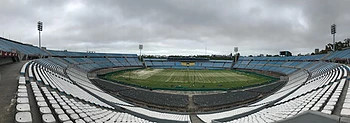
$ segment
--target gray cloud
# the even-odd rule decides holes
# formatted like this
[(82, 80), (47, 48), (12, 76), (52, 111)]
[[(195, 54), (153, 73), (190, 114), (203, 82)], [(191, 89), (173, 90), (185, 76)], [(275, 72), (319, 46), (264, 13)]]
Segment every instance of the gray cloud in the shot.
[(100, 1), (90, 0), (74, 0), (70, 1), (54, 0), (46, 1), (32, 0), (2, 0), (0, 6), (0, 35), (24, 42), (37, 45), (36, 21), (40, 20), (44, 21), (43, 45), (52, 49), (65, 49), (79, 51), (91, 50), (101, 52), (138, 53), (138, 44), (145, 44), (144, 54), (183, 54), (188, 55), (205, 54), (205, 46), (208, 54), (229, 54), (237, 45), (243, 55), (269, 54), (277, 54), (279, 50), (291, 50), (294, 54), (311, 52), (316, 48), (324, 48), (325, 44), (331, 42), (330, 25), (335, 22), (338, 26), (337, 39), (341, 40), (350, 36), (350, 15), (348, 8), (350, 1), (342, 0), (310, 0), (306, 1), (300, 0), (291, 1), (269, 0), (264, 1), (254, 0), (220, 1), (204, 0), (146, 0), (142, 1), (126, 0), (104, 0)]

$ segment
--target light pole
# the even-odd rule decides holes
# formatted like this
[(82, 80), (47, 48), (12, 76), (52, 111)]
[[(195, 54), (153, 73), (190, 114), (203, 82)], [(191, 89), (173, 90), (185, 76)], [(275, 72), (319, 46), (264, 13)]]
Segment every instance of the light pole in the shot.
[(37, 27), (38, 25), (39, 37), (39, 48), (41, 48), (41, 31), (43, 31), (43, 22), (39, 21), (38, 20), (38, 24)]
[(143, 49), (143, 45), (141, 44), (139, 45), (140, 55), (140, 61), (141, 59), (141, 50)]
[(238, 58), (237, 59), (236, 55), (238, 52), (238, 47), (234, 47), (235, 56), (234, 54), (235, 58), (234, 57), (235, 62), (237, 62)]
[(333, 36), (333, 51), (336, 51), (335, 47), (336, 48), (335, 44), (336, 46), (335, 41), (335, 36), (336, 30), (336, 26), (337, 25), (333, 24), (331, 26), (331, 33)]

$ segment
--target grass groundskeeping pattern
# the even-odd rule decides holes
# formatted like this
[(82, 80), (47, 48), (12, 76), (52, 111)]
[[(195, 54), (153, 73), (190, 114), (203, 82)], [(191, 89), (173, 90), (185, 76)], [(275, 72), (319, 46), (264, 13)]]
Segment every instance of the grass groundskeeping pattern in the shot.
[(124, 84), (150, 89), (155, 89), (178, 90), (222, 90), (239, 89), (263, 84), (275, 81), (278, 79), (271, 77), (259, 74), (234, 70), (202, 70), (180, 69), (150, 69), (145, 69), (129, 70), (119, 71), (110, 73), (100, 76), (101, 77), (108, 80)]

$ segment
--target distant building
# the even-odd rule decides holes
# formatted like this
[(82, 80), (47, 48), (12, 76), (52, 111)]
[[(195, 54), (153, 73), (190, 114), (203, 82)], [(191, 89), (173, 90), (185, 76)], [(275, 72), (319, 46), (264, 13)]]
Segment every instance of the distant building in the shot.
[(289, 51), (280, 51), (280, 56), (292, 56), (292, 53)]
[(320, 53), (319, 49), (315, 49), (315, 54), (319, 54)]

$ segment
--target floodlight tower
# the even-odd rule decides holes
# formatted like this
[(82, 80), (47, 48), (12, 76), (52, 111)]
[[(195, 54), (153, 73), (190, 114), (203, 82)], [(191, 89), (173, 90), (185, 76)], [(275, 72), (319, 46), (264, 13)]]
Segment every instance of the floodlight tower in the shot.
[[(236, 56), (236, 55), (238, 52), (238, 47), (234, 47), (235, 56)], [(235, 57), (235, 62), (238, 60), (238, 59), (239, 58)]]
[(331, 26), (331, 33), (333, 36), (333, 51), (336, 51), (335, 47), (336, 48), (335, 44), (336, 46), (335, 41), (335, 36), (336, 30), (336, 26), (337, 25), (333, 24)]
[(143, 49), (143, 45), (141, 44), (139, 44), (140, 56), (140, 61), (141, 59), (141, 50)]
[(236, 62), (237, 62), (238, 58), (238, 47), (234, 47), (234, 49), (235, 55), (234, 53), (233, 58), (234, 56), (233, 61), (230, 68), (232, 69)]
[(39, 48), (41, 48), (41, 31), (43, 31), (43, 22), (39, 21), (38, 20), (38, 25), (37, 25), (39, 33)]

